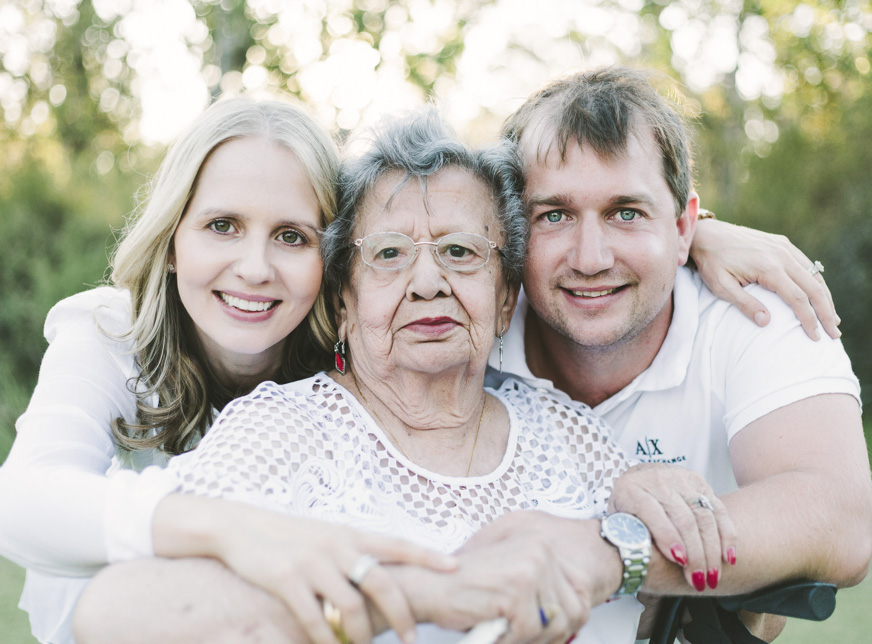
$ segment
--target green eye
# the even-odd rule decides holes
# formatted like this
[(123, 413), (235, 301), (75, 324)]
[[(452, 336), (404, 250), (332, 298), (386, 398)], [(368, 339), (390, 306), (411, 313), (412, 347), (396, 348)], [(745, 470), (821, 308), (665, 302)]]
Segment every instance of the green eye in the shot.
[(638, 215), (637, 211), (626, 209), (618, 211), (618, 214), (622, 221), (631, 221), (635, 219)]
[(551, 223), (558, 223), (563, 217), (563, 213), (559, 211), (552, 211), (545, 214), (546, 220)]
[(232, 224), (227, 220), (217, 220), (210, 223), (211, 228), (215, 231), (223, 234), (231, 232), (233, 228)]
[(291, 230), (285, 231), (280, 235), (281, 241), (287, 244), (292, 245), (297, 245), (303, 242), (302, 236), (298, 232)]

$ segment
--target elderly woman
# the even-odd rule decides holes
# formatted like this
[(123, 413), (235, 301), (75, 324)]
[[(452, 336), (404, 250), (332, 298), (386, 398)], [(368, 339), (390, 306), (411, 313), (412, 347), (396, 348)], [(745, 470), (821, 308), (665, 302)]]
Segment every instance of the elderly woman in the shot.
[[(297, 517), (397, 537), (447, 553), (460, 551), (458, 569), (447, 573), (412, 565), (381, 566), (369, 555), (356, 560), (345, 578), (324, 578), (311, 597), (298, 597), (294, 612), (310, 639), (328, 642), (313, 625), (326, 622), (339, 642), (368, 640), (370, 632), (348, 608), (347, 591), (379, 583), (373, 569), (390, 570), (419, 622), (418, 641), (454, 641), (477, 623), (502, 617), (508, 630), (503, 641), (565, 641), (580, 628), (580, 642), (633, 642), (640, 606), (629, 596), (587, 613), (614, 594), (631, 594), (641, 584), (650, 541), (641, 522), (635, 578), (623, 573), (618, 549), (599, 535), (614, 481), (629, 465), (602, 422), (583, 404), (565, 401), (510, 380), (494, 391), (483, 386), (490, 346), (509, 326), (525, 250), (526, 222), (520, 199), (522, 174), (511, 150), (503, 146), (476, 152), (454, 140), (433, 112), (394, 122), (378, 132), (368, 152), (344, 164), (340, 213), (323, 242), (326, 274), (337, 296), (339, 339), (336, 345), (336, 371), (285, 385), (267, 383), (227, 406), (196, 451), (175, 458), (166, 472), (177, 479), (179, 491), (239, 501)], [(583, 566), (555, 561), (544, 541), (519, 533), (492, 545), (463, 551), (464, 544), (481, 528), (507, 512), (537, 509), (577, 523), (584, 538)], [(119, 638), (97, 601), (85, 595), (79, 623), (100, 623), (105, 642)], [(378, 631), (386, 627), (377, 607), (368, 614)]]

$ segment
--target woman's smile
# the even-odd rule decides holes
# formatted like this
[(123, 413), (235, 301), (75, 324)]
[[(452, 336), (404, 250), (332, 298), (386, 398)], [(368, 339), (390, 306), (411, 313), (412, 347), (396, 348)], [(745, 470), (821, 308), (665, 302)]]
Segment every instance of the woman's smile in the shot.
[(222, 305), (222, 309), (235, 320), (254, 323), (265, 321), (271, 318), (281, 304), (282, 300), (256, 295), (246, 295), (221, 291), (212, 291)]

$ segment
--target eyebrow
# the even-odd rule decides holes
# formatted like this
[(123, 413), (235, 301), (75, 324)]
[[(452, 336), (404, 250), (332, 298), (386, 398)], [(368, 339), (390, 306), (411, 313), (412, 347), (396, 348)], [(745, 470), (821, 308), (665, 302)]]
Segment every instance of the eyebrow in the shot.
[[(550, 195), (535, 196), (526, 202), (528, 207), (547, 206), (565, 206), (573, 204), (573, 199), (568, 195), (564, 193), (558, 193)], [(608, 200), (609, 205), (615, 206), (619, 206), (631, 204), (642, 204), (650, 206), (653, 202), (650, 196), (645, 194), (641, 194), (631, 195), (614, 195)]]
[(568, 195), (561, 193), (551, 195), (535, 196), (527, 200), (526, 201), (528, 207), (541, 206), (560, 206), (568, 204), (572, 202), (572, 200)]
[[(218, 218), (237, 218), (245, 220), (246, 216), (238, 212), (214, 207), (209, 207), (191, 214), (197, 219)], [(289, 227), (300, 228), (304, 228), (320, 235), (322, 232), (322, 226), (315, 227), (310, 224), (291, 219), (282, 219), (276, 228)]]
[(653, 200), (651, 196), (643, 193), (644, 194), (630, 195), (619, 195), (613, 196), (610, 202), (615, 205), (640, 204), (648, 205), (649, 206), (653, 204)]

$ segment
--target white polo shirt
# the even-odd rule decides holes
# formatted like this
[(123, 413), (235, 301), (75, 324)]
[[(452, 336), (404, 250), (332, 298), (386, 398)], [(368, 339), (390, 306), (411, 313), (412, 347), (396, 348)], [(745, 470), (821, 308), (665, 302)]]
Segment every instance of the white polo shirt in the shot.
[[(826, 336), (816, 342), (808, 338), (791, 309), (778, 296), (755, 284), (746, 289), (765, 304), (771, 315), (771, 322), (762, 329), (745, 317), (737, 308), (717, 298), (691, 269), (680, 268), (675, 280), (673, 317), (664, 343), (651, 365), (626, 387), (593, 409), (612, 426), (615, 438), (630, 456), (645, 462), (675, 463), (701, 473), (719, 495), (737, 488), (728, 450), (729, 440), (748, 424), (779, 408), (819, 394), (844, 393), (860, 399), (860, 386), (840, 341)], [(504, 337), (503, 374), (497, 373), (499, 354), (497, 345), (491, 353), (487, 385), (494, 386), (510, 374), (535, 387), (555, 391), (553, 382), (533, 376), (527, 365), (524, 346), (524, 325), (529, 303), (522, 292), (509, 332)]]

